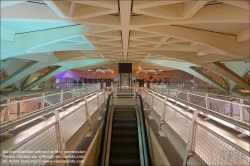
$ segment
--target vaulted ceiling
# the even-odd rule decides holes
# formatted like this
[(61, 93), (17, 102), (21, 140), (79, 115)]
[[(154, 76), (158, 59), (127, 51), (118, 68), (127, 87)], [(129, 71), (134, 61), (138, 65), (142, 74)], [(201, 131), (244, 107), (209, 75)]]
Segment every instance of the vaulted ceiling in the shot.
[(73, 68), (85, 70), (98, 66), (111, 66), (115, 69), (120, 62), (132, 62), (135, 70), (139, 66), (146, 68), (162, 69), (166, 70), (179, 69), (193, 74), (209, 83), (217, 84), (192, 67), (196, 66), (202, 66), (212, 71), (216, 72), (222, 76), (243, 87), (248, 89), (248, 85), (241, 77), (245, 71), (234, 72), (227, 63), (233, 61), (242, 62), (249, 61), (249, 1), (244, 0), (226, 1), (222, 0), (214, 1), (173, 1), (167, 0), (163, 1), (119, 0), (106, 1), (102, 0), (79, 0), (75, 1), (71, 0), (49, 0), (39, 1), (32, 0), (28, 1), (1, 1), (1, 63), (8, 61), (21, 61), (25, 60), (30, 63), (35, 61), (34, 67), (38, 70), (48, 66), (58, 66), (57, 72)]

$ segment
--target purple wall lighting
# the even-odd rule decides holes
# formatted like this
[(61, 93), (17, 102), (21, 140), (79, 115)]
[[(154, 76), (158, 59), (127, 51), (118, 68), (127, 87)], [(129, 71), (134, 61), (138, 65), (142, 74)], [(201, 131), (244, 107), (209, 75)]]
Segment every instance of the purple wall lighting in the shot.
[(58, 79), (63, 78), (64, 75), (66, 71), (62, 72), (56, 75), (57, 80)]
[(58, 74), (56, 76), (57, 79), (66, 78), (70, 78), (79, 80), (81, 77), (81, 72), (74, 70), (67, 70), (69, 71), (65, 71)]

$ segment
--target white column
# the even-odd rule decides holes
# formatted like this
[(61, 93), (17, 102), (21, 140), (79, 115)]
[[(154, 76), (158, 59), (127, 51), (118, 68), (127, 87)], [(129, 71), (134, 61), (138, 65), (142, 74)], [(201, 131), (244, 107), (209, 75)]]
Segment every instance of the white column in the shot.
[(11, 108), (10, 97), (9, 99), (8, 97), (7, 102), (4, 118), (4, 121), (9, 121), (10, 119), (10, 106)]
[(63, 90), (61, 90), (60, 102), (63, 102)]
[(187, 161), (190, 156), (192, 156), (195, 150), (195, 140), (196, 136), (197, 122), (198, 111), (194, 111), (193, 114), (192, 122), (189, 134), (189, 136), (186, 148), (186, 156), (183, 163), (183, 166), (187, 164)]
[(166, 136), (161, 129), (161, 125), (165, 123), (165, 112), (167, 108), (167, 97), (164, 97), (163, 109), (160, 117), (160, 123), (158, 129), (158, 134), (162, 137), (166, 137)]
[(41, 109), (44, 109), (45, 105), (45, 95), (46, 94), (42, 93), (42, 100)]
[(52, 110), (53, 114), (54, 112), (56, 124), (55, 125), (56, 132), (57, 138), (58, 151), (63, 151), (64, 154), (65, 149), (66, 151), (65, 144), (63, 136), (62, 128), (60, 119), (59, 112), (55, 110), (53, 111)]
[(92, 127), (90, 114), (88, 108), (88, 102), (86, 97), (84, 97), (85, 105), (86, 120), (86, 121), (90, 126), (90, 130), (87, 134), (86, 136), (89, 137), (91, 137), (93, 132)]

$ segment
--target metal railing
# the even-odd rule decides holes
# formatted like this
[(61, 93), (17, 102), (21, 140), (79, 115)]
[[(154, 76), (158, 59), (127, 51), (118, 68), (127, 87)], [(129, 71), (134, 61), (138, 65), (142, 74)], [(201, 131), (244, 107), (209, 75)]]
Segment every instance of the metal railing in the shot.
[(149, 166), (147, 165), (152, 165), (151, 163), (151, 159), (149, 145), (148, 137), (146, 136), (148, 136), (148, 132), (146, 128), (146, 119), (144, 114), (144, 110), (142, 98), (140, 94), (137, 94), (139, 98), (139, 103), (140, 104), (136, 103), (137, 104), (138, 112), (138, 117), (141, 128), (141, 133), (143, 152), (144, 165)]
[[(213, 131), (204, 125), (198, 122), (197, 118), (198, 114), (201, 114), (202, 112), (197, 110), (193, 111), (193, 114), (186, 114), (172, 106), (168, 101), (172, 101), (170, 96), (160, 96), (164, 98), (163, 99), (157, 96), (153, 93), (150, 93), (146, 91), (142, 91), (141, 94), (144, 102), (148, 104), (150, 108), (149, 113), (154, 109), (155, 111), (160, 117), (159, 132), (161, 129), (161, 125), (166, 123), (181, 140), (186, 148), (186, 153), (183, 165), (186, 165), (189, 156), (194, 155), (201, 161), (206, 165), (248, 165), (250, 160), (250, 155), (247, 147), (242, 147), (230, 141), (223, 137), (219, 134)], [(216, 114), (217, 118), (223, 118), (224, 115)], [(244, 125), (244, 129), (249, 130), (249, 126), (246, 124)], [(237, 120), (231, 119), (236, 122), (233, 124), (237, 124)], [(230, 118), (227, 122), (231, 123)], [(207, 111), (205, 112), (208, 114), (211, 112)]]
[(250, 111), (249, 98), (241, 98), (229, 96), (217, 95), (209, 93), (193, 93), (188, 90), (184, 91), (176, 89), (172, 89), (168, 88), (165, 86), (158, 85), (154, 85), (153, 87), (152, 85), (152, 90), (168, 95), (172, 97), (178, 98), (182, 100), (210, 110), (224, 115), (248, 124), (250, 123)]
[[(217, 93), (223, 93), (222, 91), (216, 88), (211, 85), (206, 83), (202, 84), (197, 84), (193, 82), (187, 82), (183, 83), (182, 82), (178, 83), (160, 83), (158, 84), (150, 83), (150, 88), (152, 88), (152, 86), (157, 85), (163, 85), (167, 87), (168, 88), (173, 88), (171, 89), (177, 88), (183, 90), (190, 90), (194, 91), (207, 92), (209, 91)], [(221, 86), (227, 88), (227, 85), (223, 84), (221, 84)]]
[[(92, 84), (99, 84), (97, 83), (83, 83), (77, 82), (79, 83), (69, 82), (61, 82), (57, 83), (42, 83), (33, 88), (34, 89), (43, 89), (41, 90), (50, 89), (55, 89), (53, 90), (60, 89), (71, 89), (81, 87), (86, 87)], [(24, 87), (30, 84), (31, 83), (33, 82), (27, 82), (24, 86)]]
[(108, 140), (109, 126), (111, 113), (112, 105), (114, 104), (110, 99), (113, 95), (113, 93), (110, 93), (108, 96), (107, 100), (106, 111), (104, 117), (102, 129), (101, 142), (100, 148), (98, 156), (98, 165), (100, 166), (105, 165), (105, 161), (106, 157)]
[(114, 92), (114, 96), (120, 95), (124, 95), (135, 94), (136, 88), (135, 86), (131, 87), (124, 87), (112, 86), (113, 92)]
[[(61, 117), (59, 115), (59, 111), (57, 110), (51, 111), (54, 113), (55, 121), (50, 124), (44, 128), (20, 142), (20, 143), (16, 144), (10, 148), (2, 151), (0, 156), (1, 164), (8, 166), (11, 165), (17, 165), (17, 163), (13, 161), (13, 156), (17, 162), (19, 160), (19, 166), (21, 161), (27, 159), (28, 165), (45, 165), (53, 160), (54, 156), (59, 156), (67, 161), (68, 159), (64, 157), (66, 150), (65, 146), (70, 140), (73, 136), (80, 128), (82, 126), (86, 123), (90, 124), (91, 116), (90, 111), (93, 107), (89, 104), (92, 102), (98, 103), (97, 108), (92, 114), (97, 111), (102, 111), (98, 108), (105, 102), (98, 99), (105, 98), (107, 92), (103, 91), (97, 93), (93, 96), (89, 98), (84, 97), (84, 102), (77, 108), (71, 112)], [(29, 157), (26, 158), (20, 158), (23, 153), (24, 154)], [(93, 129), (91, 126), (89, 130)], [(47, 156), (43, 158), (41, 156)]]
[[(51, 94), (40, 93), (40, 94), (31, 95), (19, 97), (14, 97), (5, 99), (6, 104), (1, 104), (0, 107), (1, 112), (0, 115), (0, 123), (2, 124), (19, 119), (23, 117), (42, 110), (42, 109), (47, 108), (59, 103), (64, 102), (72, 98), (82, 96), (100, 89), (100, 87), (98, 84), (94, 84), (84, 88), (74, 89), (73, 89), (69, 91), (61, 90), (61, 92), (59, 92)], [(21, 98), (23, 100), (17, 100), (17, 98)]]

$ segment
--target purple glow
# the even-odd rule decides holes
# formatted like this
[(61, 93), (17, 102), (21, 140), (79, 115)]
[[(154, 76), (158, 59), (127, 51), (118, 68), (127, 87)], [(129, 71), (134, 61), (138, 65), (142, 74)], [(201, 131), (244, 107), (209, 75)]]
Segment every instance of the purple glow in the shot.
[(81, 71), (73, 70), (67, 70), (69, 71), (65, 71), (60, 73), (56, 75), (56, 79), (66, 78), (70, 78), (79, 80), (80, 79), (82, 74)]
[(56, 75), (57, 80), (58, 79), (63, 78), (64, 75), (66, 71), (62, 72)]

